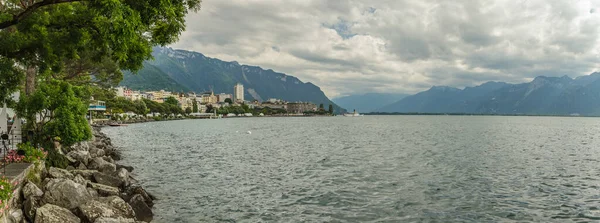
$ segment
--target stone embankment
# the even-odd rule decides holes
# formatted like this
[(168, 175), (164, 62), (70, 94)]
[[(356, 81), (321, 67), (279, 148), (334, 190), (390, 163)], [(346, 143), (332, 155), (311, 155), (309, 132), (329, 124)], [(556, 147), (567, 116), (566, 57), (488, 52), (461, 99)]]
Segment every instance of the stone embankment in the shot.
[(118, 164), (114, 161), (120, 159), (120, 155), (106, 135), (100, 132), (100, 128), (94, 127), (94, 139), (89, 142), (80, 143), (65, 152), (70, 164), (66, 169), (51, 167), (38, 172), (37, 180), (28, 179), (20, 193), (21, 199), (22, 220), (12, 217), (11, 221), (18, 222), (52, 223), (56, 222), (75, 223), (79, 222), (88, 223), (143, 222), (149, 222), (154, 218), (151, 209), (155, 198), (144, 190), (130, 175), (135, 168)]

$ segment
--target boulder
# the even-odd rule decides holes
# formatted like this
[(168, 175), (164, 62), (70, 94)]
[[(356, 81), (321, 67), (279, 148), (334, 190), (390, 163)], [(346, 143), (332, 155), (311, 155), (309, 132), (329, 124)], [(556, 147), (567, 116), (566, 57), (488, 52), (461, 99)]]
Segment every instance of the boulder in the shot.
[(29, 222), (33, 222), (37, 210), (39, 206), (39, 203), (37, 199), (32, 198), (24, 201), (23, 208), (24, 214), (29, 221)]
[(86, 141), (82, 142), (79, 142), (75, 144), (72, 147), (71, 145), (71, 150), (78, 151), (88, 151), (90, 148), (90, 146), (88, 142)]
[(21, 209), (17, 209), (15, 210), (11, 210), (9, 217), (8, 215), (9, 220), (8, 222), (20, 223), (24, 221), (23, 211)]
[(93, 174), (93, 178), (96, 183), (102, 184), (114, 187), (119, 187), (123, 186), (125, 182), (123, 181), (118, 177), (113, 176), (103, 173), (98, 172), (100, 173), (95, 173)]
[(131, 206), (121, 198), (117, 196), (111, 196), (107, 197), (102, 197), (98, 199), (103, 202), (108, 204), (116, 210), (119, 215), (127, 218), (131, 218), (135, 217), (135, 214)]
[(43, 192), (38, 186), (31, 182), (29, 182), (25, 184), (22, 189), (23, 197), (26, 199), (34, 199), (31, 197), (39, 197), (43, 196), (44, 193)]
[(88, 180), (87, 180), (84, 178), (79, 174), (73, 178), (73, 181), (79, 184), (86, 185), (87, 185)]
[(92, 197), (96, 198), (99, 197), (99, 194), (97, 190), (89, 187), (87, 188), (86, 188)]
[(102, 149), (95, 146), (91, 148), (89, 149), (91, 150), (89, 150), (91, 158), (101, 157), (105, 156), (105, 151)]
[(127, 201), (128, 201), (135, 195), (141, 195), (144, 200), (149, 207), (153, 207), (154, 203), (152, 202), (157, 198), (155, 198), (146, 191), (140, 186), (133, 186), (135, 187), (131, 187), (127, 188), (126, 193), (127, 195), (123, 198)]
[(134, 210), (136, 219), (139, 220), (147, 222), (151, 222), (153, 218), (153, 214), (151, 209), (150, 209), (141, 195), (137, 194), (130, 199), (128, 203), (131, 207)]
[(77, 208), (77, 212), (82, 219), (87, 222), (95, 222), (99, 218), (133, 218), (134, 216), (133, 209), (126, 203), (121, 199), (117, 197), (111, 197), (98, 200), (91, 200), (82, 205)]
[(117, 176), (122, 183), (122, 187), (123, 186), (125, 187), (130, 185), (129, 178), (129, 173), (126, 169), (122, 168), (117, 170)]
[(80, 163), (77, 168), (79, 170), (87, 170), (87, 166), (82, 163)]
[(107, 173), (115, 172), (116, 170), (116, 165), (107, 161), (100, 157), (96, 157), (90, 161), (90, 163), (88, 166), (88, 168), (97, 170), (101, 172), (109, 172)]
[(70, 165), (65, 168), (68, 172), (69, 171), (77, 169), (73, 166)]
[(133, 172), (134, 170), (135, 169), (131, 166), (124, 165), (118, 164), (116, 164), (117, 169), (119, 169), (123, 168), (127, 170), (129, 172)]
[(84, 179), (91, 180), (93, 176), (93, 174), (98, 172), (100, 171), (94, 170), (72, 170), (71, 173), (75, 175), (81, 175)]
[(82, 221), (67, 209), (54, 205), (50, 204), (46, 204), (36, 210), (36, 214), (34, 223), (59, 223), (57, 222), (64, 223), (79, 223)]
[(49, 177), (54, 178), (74, 179), (74, 175), (68, 171), (67, 170), (53, 167), (50, 167), (48, 170)]
[(92, 198), (85, 186), (68, 179), (53, 179), (49, 181), (45, 187), (45, 193), (43, 197), (43, 202), (48, 204), (52, 204), (69, 209), (75, 208), (79, 206)]
[(104, 160), (110, 163), (113, 163), (114, 165), (115, 162), (113, 158), (109, 156), (105, 156), (101, 158), (105, 159)]
[(119, 195), (119, 189), (115, 187), (113, 187), (101, 184), (93, 183), (88, 183), (88, 186), (97, 191), (97, 194), (100, 196), (115, 196)]
[(79, 163), (83, 163), (84, 165), (88, 165), (89, 160), (91, 159), (90, 152), (86, 150), (83, 151), (79, 150), (76, 150), (69, 152), (66, 156), (74, 160)]
[(99, 219), (98, 217), (94, 223), (134, 223), (136, 222), (135, 219), (129, 218), (110, 218), (100, 217)]

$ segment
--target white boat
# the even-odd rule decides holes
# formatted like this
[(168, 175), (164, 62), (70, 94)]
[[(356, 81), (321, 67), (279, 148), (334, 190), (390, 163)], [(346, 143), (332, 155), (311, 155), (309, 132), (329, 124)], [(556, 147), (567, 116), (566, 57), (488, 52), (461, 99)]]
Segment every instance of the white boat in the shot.
[(364, 115), (357, 113), (355, 109), (353, 113), (350, 113), (342, 114), (346, 117), (359, 117), (364, 116)]

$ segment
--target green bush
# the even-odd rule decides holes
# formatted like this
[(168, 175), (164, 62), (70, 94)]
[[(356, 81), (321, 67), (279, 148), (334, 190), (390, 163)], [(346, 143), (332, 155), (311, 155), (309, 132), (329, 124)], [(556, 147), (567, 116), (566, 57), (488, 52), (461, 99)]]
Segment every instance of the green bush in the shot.
[(20, 151), (24, 151), (24, 156), (23, 161), (30, 163), (34, 163), (35, 162), (46, 158), (47, 154), (48, 153), (43, 150), (43, 148), (38, 149), (33, 146), (29, 143), (21, 143), (17, 145), (18, 150)]
[(11, 184), (9, 178), (8, 180), (5, 176), (2, 176), (1, 180), (0, 178), (0, 200), (2, 207), (6, 207), (8, 204), (8, 200), (12, 197), (13, 191), (13, 185)]

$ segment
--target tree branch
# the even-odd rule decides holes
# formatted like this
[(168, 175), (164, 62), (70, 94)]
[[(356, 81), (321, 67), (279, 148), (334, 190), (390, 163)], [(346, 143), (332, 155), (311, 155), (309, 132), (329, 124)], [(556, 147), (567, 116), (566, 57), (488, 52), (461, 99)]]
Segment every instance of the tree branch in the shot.
[(43, 0), (43, 1), (33, 4), (28, 7), (22, 12), (18, 14), (13, 16), (14, 17), (10, 20), (6, 21), (0, 23), (0, 30), (17, 24), (22, 20), (26, 18), (32, 14), (33, 12), (39, 8), (44, 6), (57, 4), (84, 1), (86, 0)]

